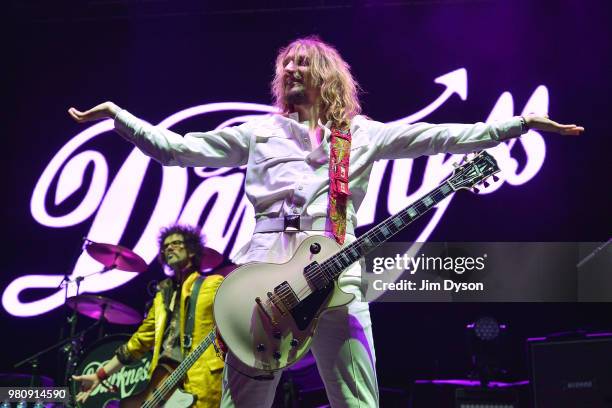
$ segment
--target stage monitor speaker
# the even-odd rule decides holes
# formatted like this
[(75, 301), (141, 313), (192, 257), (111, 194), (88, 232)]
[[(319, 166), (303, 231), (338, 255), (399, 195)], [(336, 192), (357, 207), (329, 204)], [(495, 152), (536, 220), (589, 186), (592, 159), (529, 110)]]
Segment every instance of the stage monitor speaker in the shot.
[(612, 336), (598, 336), (594, 337), (584, 336), (580, 338), (568, 339), (558, 339), (528, 342), (530, 358), (530, 377), (534, 404), (534, 408), (605, 408), (612, 407)]

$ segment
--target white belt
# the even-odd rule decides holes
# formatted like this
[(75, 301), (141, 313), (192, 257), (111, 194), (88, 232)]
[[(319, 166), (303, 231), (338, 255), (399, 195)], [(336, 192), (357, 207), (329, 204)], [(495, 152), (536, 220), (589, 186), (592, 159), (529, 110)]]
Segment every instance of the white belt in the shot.
[[(319, 217), (292, 215), (288, 215), (283, 217), (265, 218), (256, 219), (255, 233), (266, 232), (280, 232), (285, 231), (289, 232), (294, 231), (327, 231), (327, 217)], [(348, 234), (354, 235), (354, 228), (351, 222), (347, 219), (346, 232)]]

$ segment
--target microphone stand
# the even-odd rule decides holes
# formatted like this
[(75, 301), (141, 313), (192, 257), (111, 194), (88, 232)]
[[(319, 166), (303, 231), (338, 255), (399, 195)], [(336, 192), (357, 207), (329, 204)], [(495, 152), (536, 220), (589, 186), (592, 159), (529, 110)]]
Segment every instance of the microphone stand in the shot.
[[(67, 339), (59, 342), (66, 345), (61, 350), (67, 354), (63, 380), (63, 384), (67, 386), (68, 382), (75, 370), (78, 362), (78, 357), (81, 352), (82, 338), (75, 335), (78, 317), (78, 298), (80, 291), (80, 287), (81, 283), (85, 278), (112, 270), (117, 267), (116, 263), (119, 255), (115, 253), (115, 258), (111, 266), (105, 266), (102, 270), (85, 275), (78, 276), (71, 281), (66, 273), (59, 287), (64, 285), (65, 291), (65, 304), (67, 304), (68, 298), (68, 286), (72, 283), (77, 283), (76, 294), (77, 300), (71, 314), (67, 319), (70, 329), (69, 335)], [(99, 326), (99, 337), (103, 336), (104, 330), (106, 304), (102, 311), (102, 315), (100, 321), (95, 323), (92, 327)], [(85, 250), (92, 241), (83, 237), (84, 244), (81, 251)]]

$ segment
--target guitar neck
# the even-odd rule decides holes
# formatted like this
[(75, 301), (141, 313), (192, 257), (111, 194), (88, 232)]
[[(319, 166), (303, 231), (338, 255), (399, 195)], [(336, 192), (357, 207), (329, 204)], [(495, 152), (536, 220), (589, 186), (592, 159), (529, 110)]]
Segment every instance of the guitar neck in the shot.
[(321, 269), (328, 281), (335, 279), (349, 266), (363, 257), (401, 231), (421, 216), (429, 211), (436, 205), (454, 192), (449, 182), (445, 182), (413, 204), (394, 215), (388, 218), (328, 259), (321, 264)]
[(214, 328), (200, 343), (180, 364), (168, 378), (163, 383), (160, 387), (155, 389), (151, 394), (150, 398), (141, 406), (144, 408), (150, 408), (157, 407), (159, 403), (161, 403), (167, 395), (185, 375), (187, 372), (199, 358), (214, 341), (217, 335)]

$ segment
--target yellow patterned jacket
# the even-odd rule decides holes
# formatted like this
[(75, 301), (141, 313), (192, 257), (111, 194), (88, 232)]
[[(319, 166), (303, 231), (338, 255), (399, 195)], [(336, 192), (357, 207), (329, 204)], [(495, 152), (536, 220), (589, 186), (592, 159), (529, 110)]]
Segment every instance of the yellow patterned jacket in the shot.
[[(160, 283), (160, 289), (156, 295), (146, 318), (125, 345), (118, 350), (118, 358), (125, 363), (139, 359), (146, 352), (153, 349), (153, 355), (149, 375), (153, 372), (158, 362), (162, 347), (163, 336), (168, 322), (169, 311), (166, 307), (169, 303), (168, 297), (171, 293), (171, 280), (166, 280)], [(220, 404), (222, 371), (224, 363), (217, 355), (212, 345), (204, 353), (193, 365), (189, 370), (184, 380), (184, 389), (197, 397), (195, 408), (217, 408)], [(196, 318), (193, 331), (193, 349), (209, 334), (213, 327), (213, 302), (216, 291), (224, 278), (220, 275), (211, 275), (206, 277), (201, 286), (196, 306)], [(186, 299), (190, 295), (194, 283), (199, 274), (195, 271), (187, 277), (182, 286), (180, 308), (180, 339), (184, 334)], [(186, 351), (182, 350), (184, 356)]]

